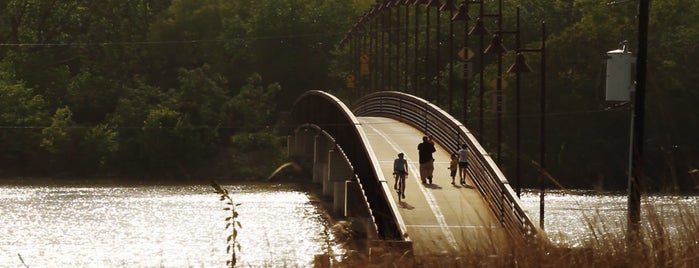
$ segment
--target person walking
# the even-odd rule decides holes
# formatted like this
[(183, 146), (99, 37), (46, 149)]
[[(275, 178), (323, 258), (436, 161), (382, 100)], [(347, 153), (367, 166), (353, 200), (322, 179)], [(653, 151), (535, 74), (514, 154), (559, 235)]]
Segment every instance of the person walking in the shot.
[(468, 164), (468, 148), (467, 144), (462, 144), (462, 145), (458, 152), (457, 151), (458, 157), (459, 174), (460, 180), (460, 184), (462, 185), (466, 185), (466, 175)]
[(419, 163), (420, 177), (423, 184), (427, 183), (432, 184), (433, 173), (434, 169), (434, 159), (432, 154), (436, 151), (434, 144), (430, 136), (425, 136), (421, 139), (424, 141), (417, 146), (419, 157)]
[(456, 153), (452, 153), (450, 163), (448, 168), (450, 171), (450, 176), (452, 180), (451, 184), (454, 185), (455, 185), (455, 177), (457, 172), (458, 166), (458, 154)]

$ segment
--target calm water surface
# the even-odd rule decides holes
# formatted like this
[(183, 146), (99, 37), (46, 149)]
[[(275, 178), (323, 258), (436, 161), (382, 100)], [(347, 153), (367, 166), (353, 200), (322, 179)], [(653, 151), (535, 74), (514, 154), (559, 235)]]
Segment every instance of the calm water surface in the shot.
[[(207, 185), (197, 186), (82, 187), (78, 186), (0, 186), (0, 267), (24, 267), (19, 255), (29, 267), (224, 267), (228, 256), (225, 251), (227, 233), (224, 228), (226, 212), (222, 210), (223, 204)], [(341, 253), (343, 249), (335, 245), (322, 212), (306, 193), (288, 184), (244, 184), (240, 185), (224, 185), (238, 204), (239, 219), (242, 224), (238, 239), (242, 247), (239, 253), (239, 267), (310, 267), (315, 255), (331, 252)], [(602, 226), (611, 232), (623, 233), (626, 222), (626, 197), (624, 193), (563, 192), (553, 191), (546, 194), (545, 222), (547, 234), (557, 243), (573, 245), (579, 244), (590, 236), (589, 224)], [(666, 226), (681, 226), (672, 220), (699, 216), (699, 201), (698, 197), (650, 196), (643, 205), (650, 204), (668, 222)], [(522, 203), (534, 222), (539, 223), (539, 194), (534, 191), (524, 191)]]
[[(583, 245), (585, 241), (592, 238), (591, 226), (598, 235), (617, 235), (623, 238), (625, 233), (627, 221), (627, 196), (625, 192), (610, 192), (602, 193), (591, 191), (574, 190), (576, 191), (549, 191), (545, 193), (544, 224), (546, 232), (550, 239), (559, 245), (576, 246)], [(658, 220), (671, 236), (685, 231), (685, 221), (699, 222), (699, 197), (692, 195), (651, 195), (642, 199), (641, 220), (642, 232), (647, 233), (652, 231), (649, 225), (650, 219)], [(521, 195), (522, 206), (536, 225), (540, 223), (540, 195), (538, 191), (525, 191)]]
[[(211, 186), (91, 187), (0, 186), (0, 267), (24, 267), (19, 255), (29, 267), (224, 267), (227, 260), (225, 218), (228, 214), (222, 210), (224, 205), (212, 191)], [(302, 267), (311, 265), (315, 255), (328, 252), (333, 238), (327, 233), (328, 222), (306, 193), (284, 184), (251, 184), (247, 185), (224, 185), (238, 204), (239, 220), (242, 224), (238, 238), (242, 248), (239, 252), (239, 267)], [(342, 249), (332, 248), (337, 252)]]

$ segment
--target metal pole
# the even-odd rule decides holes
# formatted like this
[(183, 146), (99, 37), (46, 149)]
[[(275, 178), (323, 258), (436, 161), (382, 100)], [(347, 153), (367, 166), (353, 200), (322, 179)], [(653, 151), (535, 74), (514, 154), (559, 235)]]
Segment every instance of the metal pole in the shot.
[[(465, 59), (463, 59), (463, 101), (462, 105), (463, 119), (462, 121), (464, 125), (467, 125), (468, 101), (468, 92), (469, 86), (468, 81), (470, 77), (468, 77), (470, 59), (468, 59), (468, 51), (469, 33), (468, 35), (469, 27), (469, 21), (470, 20), (466, 19), (464, 25), (464, 43), (463, 47), (465, 52)], [(465, 0), (464, 3), (466, 14), (468, 14), (469, 8), (469, 0)]]
[[(501, 127), (502, 115), (502, 53), (498, 53), (497, 58), (497, 69), (496, 92), (496, 112), (497, 134), (497, 163), (499, 167), (501, 163), (501, 143), (502, 131)], [(497, 23), (498, 27), (498, 32), (502, 32), (502, 0), (498, 0), (498, 19)]]
[(638, 52), (636, 66), (636, 91), (634, 97), (632, 128), (633, 133), (632, 148), (633, 157), (632, 172), (630, 172), (628, 186), (628, 211), (627, 230), (628, 228), (627, 240), (634, 244), (640, 241), (640, 181), (642, 173), (643, 161), (644, 119), (645, 98), (647, 63), (648, 24), (649, 18), (649, 4), (650, 0), (639, 0), (638, 33)]
[[(545, 122), (546, 104), (546, 74), (545, 70), (546, 66), (545, 46), (546, 40), (546, 32), (545, 23), (542, 23), (542, 28), (541, 69), (542, 67), (541, 76), (541, 120), (540, 139), (541, 143), (540, 154), (540, 164), (543, 171), (546, 167), (545, 162), (546, 155), (545, 138), (546, 120)], [(545, 187), (544, 174), (541, 174), (540, 181), (540, 226), (542, 230), (544, 230), (545, 196)]]
[[(516, 191), (517, 197), (521, 197), (521, 165), (520, 152), (521, 144), (520, 129), (521, 125), (520, 112), (521, 96), (520, 87), (521, 83), (520, 76), (520, 72), (516, 72), (516, 86), (515, 88), (516, 94), (516, 155), (515, 159), (516, 173), (515, 181)], [(515, 42), (516, 49), (515, 52), (519, 50), (521, 45), (520, 40), (520, 9), (521, 8), (517, 7), (516, 12), (516, 19)]]
[(415, 61), (414, 69), (414, 88), (415, 90), (414, 92), (417, 96), (419, 93), (419, 79), (420, 81), (419, 74), (419, 31), (420, 11), (420, 7), (416, 3), (415, 8), (415, 23), (414, 40), (415, 44), (414, 45), (415, 54), (414, 63)]
[(391, 8), (387, 7), (384, 5), (387, 16), (386, 21), (387, 19), (387, 27), (386, 25), (385, 30), (387, 37), (387, 41), (386, 72), (386, 87), (381, 90), (392, 89), (392, 65), (391, 67), (392, 59), (392, 45), (393, 41), (392, 20), (392, 13)]
[(405, 42), (404, 44), (405, 56), (404, 60), (405, 64), (404, 70), (405, 68), (405, 74), (404, 78), (405, 90), (407, 91), (409, 87), (409, 76), (410, 78), (409, 71), (409, 42), (410, 38), (409, 33), (410, 33), (409, 29), (410, 23), (410, 8), (408, 4), (405, 4), (406, 8), (405, 9)]
[(453, 114), (453, 94), (454, 96), (453, 87), (453, 66), (454, 44), (453, 40), (454, 38), (454, 23), (450, 20), (454, 15), (454, 10), (450, 8), (449, 23), (449, 50), (448, 55), (449, 53), (449, 82), (448, 80), (449, 89), (448, 108), (449, 114)]
[(425, 34), (426, 32), (425, 43), (426, 47), (425, 48), (425, 83), (426, 83), (424, 91), (424, 96), (425, 100), (430, 101), (429, 82), (430, 73), (429, 70), (429, 62), (430, 40), (430, 10), (429, 6), (426, 6), (426, 28)]
[(396, 31), (395, 29), (396, 34), (394, 44), (396, 48), (395, 69), (395, 90), (398, 90), (404, 92), (404, 89), (401, 89), (400, 84), (400, 57), (400, 51), (401, 31), (401, 27), (399, 26), (401, 21), (401, 14), (400, 7), (396, 7), (396, 14), (397, 12), (396, 19)]
[[(480, 53), (479, 68), (479, 130), (478, 132), (480, 141), (483, 142), (485, 137), (484, 132), (484, 70), (485, 69), (484, 60), (485, 56), (484, 51), (484, 36), (482, 33), (479, 38), (479, 49)], [(484, 5), (483, 0), (480, 0), (479, 18), (484, 19)]]
[(436, 32), (435, 37), (436, 43), (436, 47), (435, 51), (436, 55), (435, 63), (436, 61), (435, 76), (435, 92), (436, 98), (435, 102), (438, 107), (440, 102), (441, 88), (440, 84), (441, 77), (440, 73), (441, 67), (440, 57), (441, 51), (441, 15), (441, 11), (437, 6), (436, 11)]

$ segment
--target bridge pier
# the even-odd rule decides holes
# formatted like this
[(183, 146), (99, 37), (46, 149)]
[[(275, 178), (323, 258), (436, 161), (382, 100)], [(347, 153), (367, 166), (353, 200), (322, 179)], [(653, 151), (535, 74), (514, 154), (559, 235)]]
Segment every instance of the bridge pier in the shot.
[(317, 131), (310, 130), (306, 127), (302, 127), (297, 129), (294, 134), (292, 139), (290, 139), (292, 144), (289, 144), (289, 151), (290, 149), (289, 157), (292, 159), (305, 169), (308, 170), (312, 170), (313, 161), (315, 152), (313, 150), (314, 148), (315, 138)]
[(337, 145), (335, 140), (322, 130), (313, 125), (304, 125), (297, 128), (293, 134), (287, 137), (288, 156), (305, 170), (311, 171), (312, 182), (322, 184), (322, 195), (331, 199), (331, 210), (335, 213), (343, 216), (352, 222), (352, 230), (360, 237), (367, 237), (367, 239), (377, 239), (378, 235), (377, 227), (369, 207), (361, 185), (356, 179), (354, 169), (341, 148)]
[(327, 152), (331, 150), (335, 146), (334, 141), (325, 136), (319, 135), (314, 136), (314, 155), (312, 181), (315, 183), (322, 183), (327, 176), (328, 170), (328, 160), (329, 158)]

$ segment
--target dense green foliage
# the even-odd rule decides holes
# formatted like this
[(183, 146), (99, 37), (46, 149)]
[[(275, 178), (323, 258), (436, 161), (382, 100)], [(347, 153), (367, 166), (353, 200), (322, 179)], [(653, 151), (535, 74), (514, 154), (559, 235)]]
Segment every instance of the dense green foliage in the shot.
[[(485, 25), (492, 33), (498, 30), (497, 21), (502, 22), (503, 44), (509, 51), (503, 55), (503, 106), (500, 166), (512, 183), (517, 179), (516, 162), (520, 163), (524, 187), (538, 186), (541, 176), (536, 167), (541, 160), (541, 112), (540, 53), (524, 53), (534, 73), (521, 75), (520, 113), (516, 112), (515, 74), (505, 72), (515, 58), (516, 7), (520, 7), (520, 25), (521, 48), (539, 49), (542, 37), (542, 22), (546, 22), (546, 87), (545, 167), (563, 186), (605, 189), (625, 189), (627, 181), (626, 176), (628, 166), (630, 106), (605, 102), (605, 52), (621, 48), (620, 43), (627, 39), (630, 52), (638, 52), (638, 2), (583, 0), (514, 0), (503, 2), (502, 20), (496, 18), (499, 1), (484, 1)], [(454, 57), (453, 86), (449, 82), (448, 55), (462, 48), (463, 32), (473, 27), (480, 5), (472, 1), (469, 7), (470, 20), (468, 29), (460, 21), (455, 27), (456, 50), (449, 52), (449, 29), (446, 12), (441, 12), (441, 31), (437, 39), (436, 8), (429, 14), (430, 27), (424, 6), (399, 7), (404, 18), (407, 11), (411, 18), (409, 29), (410, 41), (404, 49), (405, 41), (398, 42), (402, 51), (408, 51), (408, 61), (399, 58), (398, 74), (400, 82), (408, 74), (407, 84), (395, 84), (396, 63), (386, 68), (383, 61), (394, 62), (395, 37), (396, 21), (396, 8), (373, 12), (350, 36), (370, 41), (346, 42), (345, 54), (368, 54), (371, 59), (370, 68), (379, 72), (357, 77), (359, 91), (376, 90), (377, 85), (415, 93), (442, 107), (464, 122), (479, 139), (493, 157), (497, 156), (497, 136), (496, 93), (497, 61), (494, 55), (473, 57), (472, 76), (465, 92), (458, 57)], [(699, 5), (694, 1), (652, 1), (649, 27), (647, 88), (646, 92), (644, 146), (646, 185), (650, 189), (662, 190), (695, 189), (699, 183), (699, 141), (695, 138), (699, 132), (699, 110), (691, 106), (699, 101), (697, 85), (699, 73), (693, 72), (692, 65), (699, 60), (697, 45), (699, 30)], [(478, 36), (470, 36), (468, 46), (473, 51), (483, 51), (492, 38), (486, 36), (484, 46), (480, 48)], [(483, 103), (479, 99), (479, 63), (485, 62)], [(338, 68), (358, 75), (360, 64), (346, 60)], [(521, 120), (521, 151), (519, 159), (516, 153), (516, 118)], [(417, 50), (413, 41), (415, 23), (411, 19), (419, 14), (420, 35)], [(418, 52), (419, 65), (414, 67), (414, 50)], [(440, 66), (435, 65), (437, 54), (442, 56)], [(478, 114), (482, 106), (485, 112), (483, 118)], [(462, 101), (464, 93), (468, 94), (467, 102)], [(465, 119), (462, 112), (465, 105), (467, 114)], [(440, 40), (439, 54), (437, 48), (436, 39)], [(426, 61), (435, 67), (424, 67)], [(430, 53), (426, 55), (425, 48), (429, 45)], [(485, 121), (481, 131), (479, 121)]]
[(359, 9), (350, 1), (289, 1), (151, 0), (127, 1), (35, 1), (11, 0), (0, 3), (0, 175), (80, 175), (89, 176), (113, 174), (141, 177), (189, 177), (198, 170), (213, 167), (212, 161), (232, 166), (216, 168), (234, 171), (210, 175), (264, 176), (284, 159), (281, 139), (276, 127), (279, 113), (285, 111), (295, 96), (306, 90), (328, 87), (334, 83), (327, 75), (327, 68), (338, 37), (338, 30), (348, 24), (348, 11)]
[[(220, 158), (227, 159), (239, 175), (258, 176), (267, 168), (249, 163), (269, 162), (273, 166), (283, 159), (277, 116), (288, 110), (294, 98), (309, 89), (328, 90), (344, 98), (354, 95), (344, 87), (344, 76), (359, 64), (349, 61), (350, 48), (337, 49), (340, 38), (375, 1), (269, 0), (180, 0), (96, 1), (76, 0), (56, 1), (10, 0), (0, 3), (0, 175), (169, 175), (188, 176)], [(614, 107), (604, 101), (604, 52), (616, 49), (622, 40), (628, 40), (631, 52), (637, 51), (636, 5), (632, 2), (614, 5), (592, 0), (504, 0), (503, 24), (507, 31), (514, 27), (515, 6), (521, 6), (521, 34), (523, 47), (538, 48), (541, 21), (547, 21), (547, 117), (546, 168), (567, 187), (624, 187), (627, 161), (629, 122), (628, 107)], [(699, 4), (693, 0), (654, 1), (651, 7), (646, 116), (646, 170), (651, 188), (694, 188), (699, 172), (689, 172), (699, 167), (699, 111), (693, 106), (699, 102), (698, 75), (691, 66), (699, 60)], [(531, 161), (539, 161), (539, 82), (535, 73), (522, 76), (521, 114), (515, 114), (514, 76), (507, 73), (504, 93), (503, 170), (510, 179), (514, 176), (515, 117), (522, 118), (522, 162), (525, 185), (536, 185), (539, 176)], [(482, 140), (488, 150), (493, 151), (495, 122), (493, 88), (486, 86), (486, 120)], [(466, 125), (475, 132), (478, 119), (477, 79), (469, 81)], [(448, 87), (446, 66), (434, 101), (447, 110)], [(495, 58), (486, 58), (486, 84), (495, 77)], [(454, 112), (463, 109), (462, 92), (455, 90), (452, 103)], [(539, 63), (536, 54), (528, 54), (527, 60), (537, 74)], [(486, 13), (494, 13), (498, 1), (485, 1)], [(514, 52), (504, 54), (505, 69), (512, 62)], [(513, 48), (513, 36), (504, 36), (505, 47)], [(471, 4), (470, 15), (477, 18), (477, 4)], [(446, 40), (448, 23), (443, 23), (442, 40)], [(457, 41), (465, 29), (456, 25)], [(458, 78), (453, 88), (463, 88), (463, 82)], [(489, 19), (486, 27), (495, 28), (495, 19)], [(479, 50), (472, 37), (470, 48)]]

